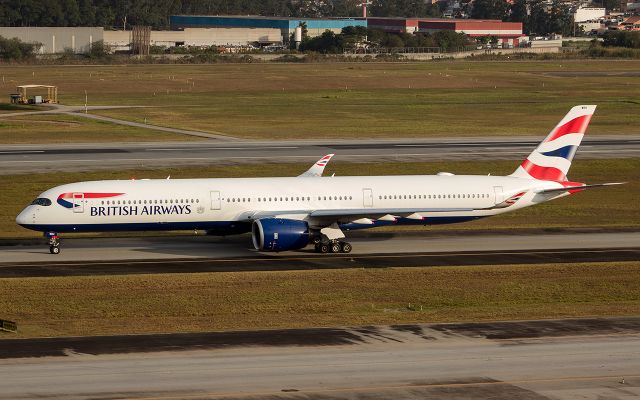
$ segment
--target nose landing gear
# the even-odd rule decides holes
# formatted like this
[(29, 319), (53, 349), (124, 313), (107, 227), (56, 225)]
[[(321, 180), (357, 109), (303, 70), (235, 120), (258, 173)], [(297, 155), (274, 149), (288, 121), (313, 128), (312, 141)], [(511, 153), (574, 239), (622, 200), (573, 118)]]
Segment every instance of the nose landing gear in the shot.
[(60, 252), (60, 247), (61, 241), (59, 236), (54, 232), (47, 232), (49, 233), (45, 233), (45, 237), (47, 237), (48, 238), (49, 250), (51, 254), (59, 254)]

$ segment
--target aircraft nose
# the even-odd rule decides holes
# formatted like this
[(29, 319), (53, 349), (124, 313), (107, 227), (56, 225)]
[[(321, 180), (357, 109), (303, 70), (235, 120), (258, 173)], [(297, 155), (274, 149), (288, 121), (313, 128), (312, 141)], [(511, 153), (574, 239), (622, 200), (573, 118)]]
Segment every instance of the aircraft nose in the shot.
[(16, 218), (16, 223), (19, 225), (24, 226), (28, 224), (29, 222), (30, 214), (32, 214), (30, 208), (32, 207), (26, 207), (21, 213), (20, 212)]

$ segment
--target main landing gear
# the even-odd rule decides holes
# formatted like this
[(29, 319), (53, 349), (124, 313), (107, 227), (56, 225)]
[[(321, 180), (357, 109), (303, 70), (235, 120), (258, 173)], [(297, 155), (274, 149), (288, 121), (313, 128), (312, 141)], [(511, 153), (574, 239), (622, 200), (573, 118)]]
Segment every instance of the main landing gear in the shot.
[(320, 253), (350, 253), (352, 250), (352, 245), (349, 243), (336, 240), (331, 240), (329, 241), (319, 241), (314, 244), (314, 248), (315, 252)]
[(47, 237), (48, 238), (49, 250), (51, 254), (59, 254), (60, 252), (60, 247), (61, 241), (59, 236), (54, 232), (47, 232), (49, 233), (45, 233), (45, 237)]

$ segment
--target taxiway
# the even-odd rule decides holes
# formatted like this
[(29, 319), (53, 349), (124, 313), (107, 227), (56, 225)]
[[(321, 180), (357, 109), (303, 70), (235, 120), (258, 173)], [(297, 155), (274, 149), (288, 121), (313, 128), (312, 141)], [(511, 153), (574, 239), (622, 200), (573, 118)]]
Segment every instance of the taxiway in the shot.
[(454, 399), (570, 399), (635, 398), (640, 396), (640, 319), (636, 317), (601, 319), (392, 326), (164, 335), (6, 340), (0, 341), (0, 371), (3, 381), (0, 399), (60, 398), (199, 399), (369, 399), (390, 398), (402, 400), (431, 398)]
[[(212, 141), (167, 143), (137, 143), (41, 145), (0, 145), (0, 174), (29, 173), (47, 171), (67, 171), (132, 168), (222, 164), (304, 162), (313, 162), (324, 154), (333, 153), (340, 162), (378, 162), (505, 159), (520, 160), (527, 156), (544, 137), (484, 137), (474, 138), (442, 139), (356, 140), (259, 142), (249, 141), (225, 142)], [(576, 158), (619, 158), (640, 157), (640, 136), (589, 136), (584, 139)]]
[(252, 249), (249, 235), (224, 238), (201, 236), (143, 237), (79, 239), (64, 239), (61, 254), (52, 255), (42, 240), (4, 242), (0, 249), (0, 277), (133, 274), (275, 270), (321, 269), (326, 268), (381, 268), (399, 266), (432, 266), (616, 261), (640, 261), (640, 232), (579, 232), (540, 233), (481, 234), (467, 233), (458, 235), (443, 233), (407, 232), (400, 234), (381, 232), (350, 232), (349, 239), (355, 250), (349, 254), (316, 254), (309, 248), (298, 251), (275, 253), (261, 253)]

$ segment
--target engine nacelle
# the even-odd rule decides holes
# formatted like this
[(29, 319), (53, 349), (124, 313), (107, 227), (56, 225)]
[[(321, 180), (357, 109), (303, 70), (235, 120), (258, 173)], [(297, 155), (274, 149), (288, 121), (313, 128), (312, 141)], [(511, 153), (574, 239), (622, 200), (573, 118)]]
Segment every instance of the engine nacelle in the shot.
[(275, 252), (300, 249), (306, 246), (309, 242), (310, 236), (308, 223), (304, 221), (276, 218), (265, 218), (254, 221), (252, 227), (252, 239), (255, 249), (262, 251), (273, 251)]

